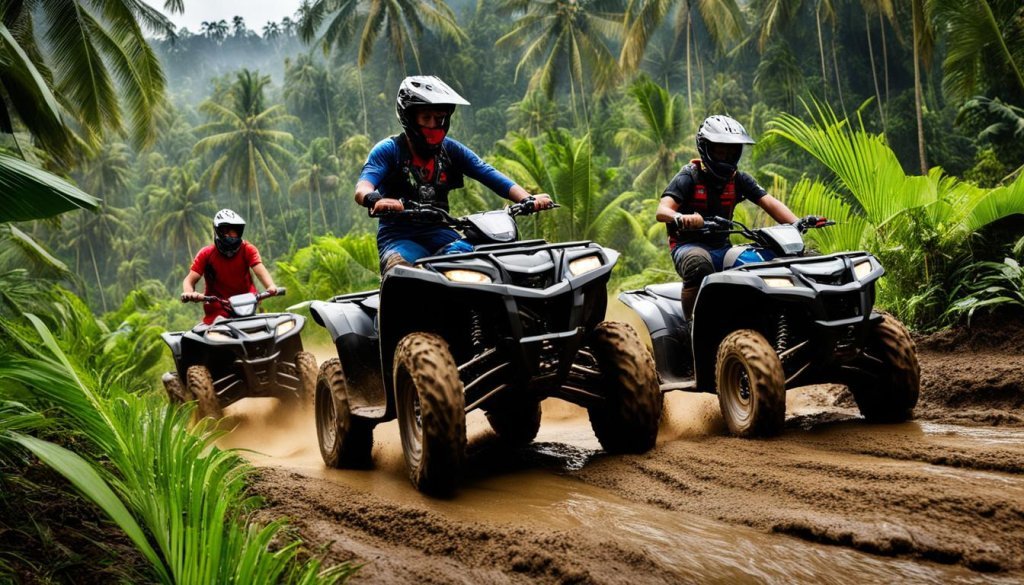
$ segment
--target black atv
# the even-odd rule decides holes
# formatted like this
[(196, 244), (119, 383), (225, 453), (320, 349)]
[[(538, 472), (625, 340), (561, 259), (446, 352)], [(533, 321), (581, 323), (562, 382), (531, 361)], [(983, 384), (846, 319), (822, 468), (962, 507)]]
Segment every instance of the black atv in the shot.
[(846, 383), (865, 419), (881, 422), (899, 422), (909, 419), (918, 400), (920, 373), (914, 342), (902, 324), (890, 315), (874, 311), (875, 283), (884, 271), (877, 259), (867, 252), (847, 252), (821, 256), (805, 254), (802, 232), (834, 224), (822, 218), (809, 217), (794, 224), (750, 229), (740, 223), (722, 218), (707, 219), (701, 232), (717, 231), (744, 235), (753, 245), (732, 247), (725, 257), (724, 270), (704, 278), (698, 294), (691, 324), (683, 320), (680, 283), (652, 285), (620, 294), (619, 299), (638, 314), (648, 328), (663, 389), (718, 393), (721, 410), (730, 432), (741, 437), (769, 436), (780, 433), (784, 425), (786, 390), (794, 387), (822, 383)]
[(519, 241), (515, 217), (535, 211), (531, 199), (504, 209), (455, 218), (437, 207), (406, 205), (408, 210), (390, 215), (401, 220), (444, 224), (460, 231), (475, 248), (474, 252), (424, 257), (414, 267), (396, 266), (384, 276), (380, 290), (344, 295), (310, 304), (314, 320), (328, 329), (340, 356), (321, 365), (314, 404), (321, 454), (329, 467), (370, 467), (374, 425), (397, 418), (411, 482), (420, 490), (435, 495), (449, 494), (456, 488), (466, 449), (465, 413), (482, 408), (499, 439), (518, 446), (533, 441), (539, 429), (542, 399), (554, 396), (587, 407), (596, 436), (609, 453), (642, 453), (654, 447), (662, 405), (654, 363), (637, 333), (627, 324), (603, 321), (607, 302), (606, 284), (619, 253), (588, 241), (549, 243), (543, 240)]
[[(277, 397), (289, 403), (305, 405), (311, 402), (317, 374), (317, 364), (313, 355), (303, 350), (300, 334), (306, 319), (302, 316), (290, 313), (255, 313), (259, 303), (270, 295), (265, 292), (259, 294), (247, 293), (224, 299), (212, 296), (204, 296), (202, 302), (219, 303), (228, 309), (232, 318), (219, 318), (210, 325), (201, 324), (186, 332), (164, 332), (162, 337), (172, 350), (177, 372), (164, 373), (162, 380), (169, 397), (174, 402), (198, 401), (198, 415), (221, 418), (224, 407), (246, 397)], [(279, 288), (276, 295), (284, 295), (285, 289)]]

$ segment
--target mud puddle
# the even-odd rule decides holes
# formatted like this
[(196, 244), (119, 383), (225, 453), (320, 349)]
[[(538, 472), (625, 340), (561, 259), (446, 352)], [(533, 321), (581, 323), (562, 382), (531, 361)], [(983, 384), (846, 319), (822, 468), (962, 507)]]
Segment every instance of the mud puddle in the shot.
[[(849, 409), (822, 409), (816, 390), (791, 395), (791, 421), (783, 439), (750, 442), (723, 437), (715, 397), (670, 394), (657, 448), (644, 456), (610, 457), (602, 453), (583, 410), (557, 401), (545, 401), (542, 429), (535, 443), (523, 449), (504, 449), (493, 438), (481, 413), (472, 413), (468, 420), (470, 443), (468, 474), (454, 500), (438, 500), (419, 495), (408, 482), (396, 422), (380, 425), (375, 434), (373, 471), (328, 470), (320, 460), (312, 414), (281, 412), (273, 399), (243, 401), (228, 412), (237, 428), (221, 440), (221, 446), (252, 450), (245, 455), (263, 469), (256, 487), (271, 504), (270, 515), (288, 515), (306, 539), (325, 544), (327, 559), (367, 562), (361, 574), (368, 581), (497, 583), (515, 581), (624, 583), (653, 582), (848, 582), (867, 579), (880, 582), (1019, 582), (1020, 545), (1011, 544), (1024, 518), (1024, 485), (1009, 460), (1024, 460), (1024, 431), (923, 423), (881, 427), (861, 424)], [(980, 453), (991, 454), (979, 464), (950, 465), (941, 458), (969, 460)], [(968, 527), (978, 519), (1003, 529), (998, 537), (987, 537), (985, 526)], [(1016, 502), (1001, 514), (995, 510), (998, 503)], [(971, 568), (1011, 573), (982, 574)]]

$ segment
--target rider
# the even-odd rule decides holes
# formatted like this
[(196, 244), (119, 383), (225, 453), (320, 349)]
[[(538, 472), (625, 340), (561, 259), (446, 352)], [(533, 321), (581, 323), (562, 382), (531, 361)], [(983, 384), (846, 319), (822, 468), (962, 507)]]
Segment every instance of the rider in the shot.
[[(397, 95), (396, 112), (404, 133), (379, 141), (370, 152), (355, 187), (354, 200), (375, 215), (404, 210), (404, 200), (433, 205), (448, 210), (448, 192), (463, 187), (463, 177), (468, 176), (479, 181), (499, 195), (515, 203), (531, 197), (530, 193), (482, 160), (469, 148), (447, 136), (455, 106), (470, 104), (442, 80), (434, 76), (410, 76), (402, 81)], [(400, 222), (393, 218), (382, 217), (379, 223), (377, 239), (382, 275), (396, 265), (410, 265), (420, 258), (437, 253), (458, 253), (472, 251), (472, 246), (460, 238), (459, 234), (446, 226)], [(554, 204), (547, 194), (535, 195), (535, 209), (547, 209)]]
[[(214, 243), (203, 248), (197, 254), (183, 283), (182, 302), (203, 300), (204, 295), (195, 291), (195, 286), (200, 278), (205, 278), (205, 295), (221, 298), (227, 298), (234, 295), (257, 292), (250, 271), (254, 272), (268, 293), (275, 295), (277, 288), (269, 272), (262, 262), (257, 248), (249, 242), (241, 240), (245, 225), (244, 219), (230, 209), (222, 209), (213, 217)], [(219, 303), (207, 303), (204, 307), (205, 311), (204, 324), (211, 324), (218, 316), (229, 317), (228, 309)]]
[(703, 227), (705, 218), (715, 216), (731, 219), (735, 206), (745, 198), (759, 206), (779, 223), (795, 223), (798, 219), (786, 205), (768, 194), (749, 174), (737, 171), (737, 164), (742, 153), (743, 145), (755, 143), (739, 122), (727, 116), (713, 115), (704, 120), (696, 134), (696, 145), (700, 158), (692, 160), (680, 170), (664, 191), (656, 214), (657, 220), (668, 224), (669, 243), (675, 268), (683, 280), (682, 301), (684, 316), (687, 322), (691, 320), (698, 290), (704, 277), (723, 268), (723, 258), (730, 245), (727, 233), (684, 232), (679, 230), (697, 230)]

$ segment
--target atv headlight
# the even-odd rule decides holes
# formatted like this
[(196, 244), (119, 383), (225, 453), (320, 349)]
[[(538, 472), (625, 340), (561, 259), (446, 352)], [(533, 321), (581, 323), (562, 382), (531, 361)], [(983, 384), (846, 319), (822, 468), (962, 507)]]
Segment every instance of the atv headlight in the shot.
[(865, 260), (854, 265), (854, 269), (855, 277), (859, 280), (861, 280), (868, 276), (872, 271), (871, 261)]
[(491, 277), (481, 272), (472, 270), (459, 269), (445, 271), (443, 274), (452, 282), (475, 284), (487, 284), (492, 282)]
[(763, 280), (768, 287), (775, 288), (791, 288), (796, 287), (790, 278), (784, 277), (762, 277)]
[(206, 336), (209, 340), (216, 341), (233, 341), (234, 339), (232, 336), (218, 330), (210, 330), (206, 332)]
[(594, 254), (573, 260), (569, 264), (569, 272), (574, 276), (578, 276), (596, 269), (602, 266), (600, 258)]
[(275, 329), (275, 335), (280, 336), (290, 331), (295, 328), (296, 324), (296, 320), (288, 320), (277, 325)]

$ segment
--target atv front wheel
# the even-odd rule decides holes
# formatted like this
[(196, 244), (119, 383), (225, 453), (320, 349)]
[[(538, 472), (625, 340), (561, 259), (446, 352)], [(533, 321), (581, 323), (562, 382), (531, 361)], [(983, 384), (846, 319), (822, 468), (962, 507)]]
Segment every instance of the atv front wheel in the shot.
[(210, 371), (206, 366), (196, 365), (188, 368), (186, 375), (187, 392), (194, 396), (198, 403), (197, 415), (199, 419), (207, 417), (218, 419), (223, 417), (223, 410), (218, 400)]
[(915, 345), (909, 333), (899, 321), (890, 315), (883, 313), (883, 320), (878, 323), (871, 332), (861, 362), (870, 375), (849, 379), (847, 383), (862, 415), (871, 422), (895, 423), (905, 421), (912, 417), (912, 412), (918, 400), (920, 383), (920, 370)]
[(739, 437), (750, 438), (777, 435), (782, 431), (785, 417), (785, 380), (782, 365), (774, 349), (762, 335), (755, 330), (745, 329), (736, 331), (725, 337), (718, 349), (716, 369), (717, 390), (721, 411), (730, 432)]
[(295, 360), (297, 377), (299, 381), (296, 399), (298, 403), (301, 407), (305, 408), (313, 403), (316, 387), (318, 375), (318, 371), (315, 357), (311, 353), (302, 351), (296, 354)]
[(501, 440), (506, 444), (514, 446), (521, 446), (530, 443), (538, 435), (541, 419), (541, 409), (540, 402), (534, 399), (525, 399), (513, 400), (509, 399), (498, 402), (486, 411), (486, 417), (492, 428)]
[(191, 396), (183, 386), (177, 373), (167, 372), (162, 376), (162, 382), (169, 399), (172, 404), (180, 404), (194, 400), (194, 396)]
[(412, 483), (420, 491), (434, 495), (447, 495), (455, 491), (465, 455), (466, 444), (465, 399), (457, 367), (445, 341), (436, 335), (427, 333), (411, 333), (402, 339), (396, 349), (394, 363), (394, 385), (396, 392), (399, 426), (404, 454)]
[(628, 324), (608, 321), (598, 324), (593, 333), (590, 345), (602, 374), (598, 390), (605, 401), (587, 408), (592, 427), (603, 448), (610, 453), (643, 453), (654, 447), (663, 406), (663, 400), (653, 359), (634, 329)]
[(323, 459), (326, 465), (333, 468), (368, 468), (372, 466), (373, 426), (351, 415), (346, 382), (339, 358), (333, 358), (322, 364), (315, 384), (315, 416), (319, 447)]

